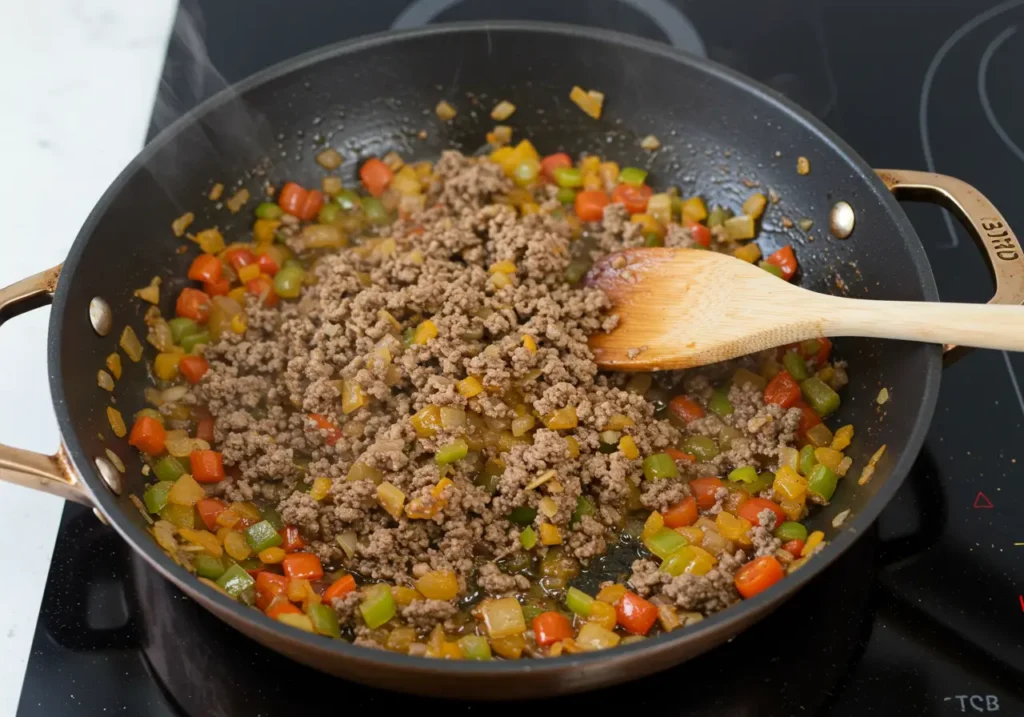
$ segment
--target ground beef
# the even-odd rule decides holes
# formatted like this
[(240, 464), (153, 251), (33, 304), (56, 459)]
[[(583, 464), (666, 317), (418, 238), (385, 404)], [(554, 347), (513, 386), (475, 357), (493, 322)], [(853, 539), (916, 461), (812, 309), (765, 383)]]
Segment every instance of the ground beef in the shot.
[[(522, 216), (506, 200), (513, 186), (497, 165), (446, 151), (435, 165), (425, 209), (352, 248), (319, 256), (301, 298), (268, 309), (249, 296), (244, 335), (228, 331), (205, 351), (210, 367), (187, 400), (207, 407), (215, 418), (215, 445), (222, 453), (229, 477), (214, 489), (229, 500), (271, 502), (286, 523), (298, 526), (310, 550), (326, 562), (357, 574), (360, 580), (410, 586), (427, 571), (454, 571), (463, 597), (476, 587), (488, 595), (523, 594), (531, 588), (528, 577), (503, 573), (496, 563), (520, 551), (523, 526), (507, 519), (515, 509), (529, 509), (536, 532), (545, 524), (556, 527), (563, 551), (583, 564), (604, 554), (621, 529), (629, 506), (665, 510), (689, 496), (688, 478), (723, 474), (743, 464), (773, 470), (781, 447), (792, 444), (801, 412), (766, 404), (757, 388), (733, 386), (728, 394), (734, 411), (722, 419), (712, 414), (686, 427), (686, 432), (716, 438), (725, 449), (705, 464), (678, 459), (679, 479), (644, 481), (641, 458), (680, 444), (681, 432), (621, 376), (600, 375), (587, 345), (588, 335), (617, 325), (607, 297), (599, 290), (565, 282), (571, 258), (643, 245), (642, 231), (620, 204), (609, 205), (602, 222), (586, 225), (580, 242), (555, 200), (544, 201), (540, 212)], [(641, 595), (660, 593), (682, 609), (709, 612), (737, 600), (730, 578), (745, 554), (725, 554), (708, 575), (669, 577), (651, 560), (636, 560), (629, 582)], [(416, 600), (401, 608), (402, 621), (424, 631), (455, 616), (452, 602)], [(659, 386), (683, 385), (693, 399), (705, 402), (726, 368), (656, 377)], [(380, 644), (361, 622), (354, 593), (332, 602), (343, 624), (354, 630), (357, 644)], [(632, 460), (599, 439), (613, 419), (635, 443), (641, 457)], [(473, 448), (466, 458), (439, 468), (434, 453), (466, 435)], [(403, 494), (405, 510), (396, 517), (384, 510), (378, 492), (385, 482)], [(424, 409), (453, 422), (427, 434), (419, 433), (411, 417)], [(764, 523), (751, 533), (756, 555), (769, 554), (779, 546)], [(668, 246), (692, 246), (691, 230), (673, 225), (665, 238)], [(569, 407), (577, 425), (567, 428), (544, 427), (546, 420)], [(315, 478), (330, 479), (328, 495), (315, 499), (309, 492)], [(471, 375), (484, 390), (467, 398), (459, 383)], [(437, 333), (427, 341), (410, 341), (429, 319)], [(498, 282), (493, 265), (511, 261), (516, 271)], [(354, 553), (342, 551), (338, 537), (356, 535)], [(594, 510), (574, 521), (573, 514), (585, 502)], [(517, 422), (533, 419), (530, 433), (523, 436)], [(711, 512), (719, 512), (728, 492), (722, 489)], [(302, 244), (302, 232), (289, 231), (289, 243)], [(542, 544), (534, 551), (541, 557), (551, 548)], [(482, 482), (488, 470), (501, 475)]]

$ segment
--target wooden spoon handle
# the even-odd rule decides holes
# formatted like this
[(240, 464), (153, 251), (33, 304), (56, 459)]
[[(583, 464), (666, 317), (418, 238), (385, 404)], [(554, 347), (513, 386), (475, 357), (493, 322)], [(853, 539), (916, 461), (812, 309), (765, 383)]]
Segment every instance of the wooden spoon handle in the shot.
[(941, 344), (954, 344), (982, 348), (1024, 351), (1024, 306), (930, 302), (902, 302), (867, 300), (832, 297), (822, 314), (824, 334), (830, 336), (857, 336), (908, 340)]

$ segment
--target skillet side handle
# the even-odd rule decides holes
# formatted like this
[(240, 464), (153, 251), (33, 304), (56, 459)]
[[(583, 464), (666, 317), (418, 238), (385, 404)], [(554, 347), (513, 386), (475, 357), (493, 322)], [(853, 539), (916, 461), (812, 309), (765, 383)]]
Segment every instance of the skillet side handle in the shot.
[[(11, 483), (38, 490), (92, 507), (92, 503), (86, 491), (70, 467), (70, 463), (60, 450), (56, 455), (47, 455), (0, 444), (0, 481)], [(27, 311), (51, 303), (62, 266), (59, 265), (22, 280), (0, 290), (0, 325), (10, 319)]]
[[(940, 204), (953, 213), (984, 252), (997, 289), (988, 304), (1024, 305), (1024, 253), (1018, 240), (1003, 216), (982, 193), (967, 183), (953, 177), (935, 173), (907, 170), (877, 169), (876, 172), (896, 198)], [(944, 361), (947, 365), (960, 360), (971, 348), (947, 344), (944, 348)]]

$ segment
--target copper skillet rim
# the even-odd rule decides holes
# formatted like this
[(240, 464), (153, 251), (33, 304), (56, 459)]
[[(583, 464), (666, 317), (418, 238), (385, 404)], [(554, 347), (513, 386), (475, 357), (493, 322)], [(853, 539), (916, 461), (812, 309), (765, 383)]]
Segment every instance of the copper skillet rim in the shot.
[(396, 32), (385, 32), (326, 46), (274, 65), (209, 98), (164, 130), (127, 165), (101, 197), (78, 233), (67, 258), (55, 294), (50, 318), (48, 360), (51, 393), (62, 438), (73, 466), (97, 504), (120, 535), (156, 569), (184, 591), (214, 603), (220, 609), (280, 640), (302, 644), (314, 653), (327, 654), (373, 667), (398, 668), (406, 672), (474, 676), (554, 673), (610, 661), (621, 662), (672, 650), (676, 643), (702, 638), (740, 619), (745, 613), (762, 611), (787, 598), (820, 573), (866, 531), (898, 490), (923, 444), (937, 401), (941, 372), (941, 348), (930, 344), (917, 347), (925, 356), (927, 370), (916, 423), (888, 479), (864, 509), (859, 512), (831, 542), (828, 548), (801, 570), (759, 596), (711, 616), (692, 628), (606, 651), (535, 660), (479, 662), (430, 660), (356, 646), (342, 640), (328, 640), (290, 628), (197, 582), (193, 575), (167, 558), (147, 533), (123, 516), (121, 508), (94, 471), (67, 413), (60, 360), (64, 348), (59, 327), (68, 302), (68, 291), (89, 238), (119, 192), (163, 146), (205, 114), (267, 81), (333, 57), (371, 50), (382, 45), (438, 35), (489, 32), (530, 32), (539, 34), (580, 37), (655, 55), (679, 64), (688, 65), (747, 92), (754, 103), (771, 103), (802, 124), (846, 161), (872, 191), (898, 227), (908, 249), (926, 300), (938, 301), (938, 290), (921, 241), (893, 196), (862, 157), (813, 116), (777, 92), (733, 70), (692, 54), (621, 33), (556, 23), (521, 21), (497, 21), (447, 24)]

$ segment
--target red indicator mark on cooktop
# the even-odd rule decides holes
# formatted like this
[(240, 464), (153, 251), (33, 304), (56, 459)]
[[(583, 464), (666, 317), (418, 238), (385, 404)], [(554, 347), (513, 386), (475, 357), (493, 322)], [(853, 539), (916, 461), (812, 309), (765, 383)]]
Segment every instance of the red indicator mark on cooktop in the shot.
[(1023, 613), (1024, 611), (1024, 595), (1019, 595), (1019, 600), (1022, 611)]
[(973, 506), (976, 509), (992, 509), (994, 506), (991, 501), (983, 492), (979, 491), (974, 501)]

